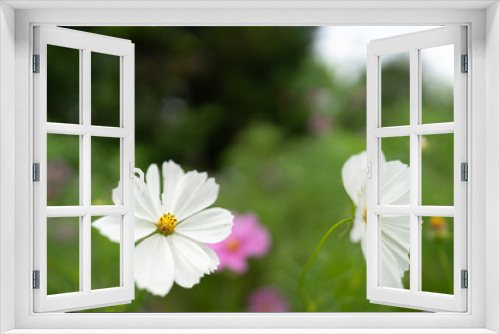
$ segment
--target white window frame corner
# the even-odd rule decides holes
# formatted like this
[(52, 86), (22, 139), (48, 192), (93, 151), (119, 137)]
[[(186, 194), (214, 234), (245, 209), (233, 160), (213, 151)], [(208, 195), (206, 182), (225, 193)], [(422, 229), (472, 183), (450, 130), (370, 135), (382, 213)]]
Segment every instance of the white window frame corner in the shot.
[[(500, 207), (500, 137), (499, 133), (500, 115), (500, 11), (497, 1), (428, 2), (406, 1), (395, 8), (392, 2), (307, 1), (289, 2), (272, 1), (267, 3), (247, 1), (223, 4), (215, 1), (208, 1), (202, 5), (194, 1), (176, 2), (144, 2), (80, 1), (74, 4), (67, 2), (5, 0), (0, 3), (0, 179), (0, 189), (0, 333), (35, 333), (37, 329), (64, 329), (65, 334), (73, 329), (84, 328), (95, 334), (104, 330), (137, 328), (137, 324), (142, 322), (145, 329), (162, 329), (166, 332), (176, 332), (176, 328), (186, 328), (198, 333), (206, 329), (230, 332), (235, 328), (253, 328), (255, 332), (273, 332), (285, 331), (284, 327), (325, 333), (355, 328), (364, 333), (388, 332), (389, 327), (398, 333), (410, 332), (410, 328), (420, 328), (422, 333), (448, 332), (459, 329), (468, 333), (489, 333), (500, 332)], [(418, 25), (463, 24), (469, 26), (469, 111), (469, 193), (470, 203), (468, 233), (472, 241), (468, 244), (469, 264), (469, 281), (468, 298), (470, 307), (468, 313), (386, 314), (343, 313), (262, 315), (258, 314), (164, 314), (33, 314), (31, 279), (32, 262), (28, 260), (32, 244), (31, 179), (32, 106), (29, 98), (33, 92), (30, 73), (32, 36), (32, 27), (37, 24), (60, 25), (109, 25), (371, 25)], [(169, 329), (164, 328), (166, 323), (171, 324)], [(114, 10), (101, 11), (103, 7)]]

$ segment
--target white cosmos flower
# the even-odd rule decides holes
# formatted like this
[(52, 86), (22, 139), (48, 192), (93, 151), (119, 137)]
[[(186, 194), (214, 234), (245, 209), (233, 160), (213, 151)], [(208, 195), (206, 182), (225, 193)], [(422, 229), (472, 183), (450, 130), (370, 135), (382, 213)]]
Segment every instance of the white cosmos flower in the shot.
[[(382, 216), (381, 237), (381, 280), (380, 285), (386, 287), (403, 288), (402, 277), (409, 268), (410, 228), (409, 216)], [(342, 169), (342, 176), (344, 187), (356, 207), (350, 238), (353, 243), (361, 242), (363, 254), (366, 260), (366, 239), (367, 235), (366, 216), (366, 174), (363, 175), (362, 184), (363, 193), (359, 194), (357, 188), (357, 177), (359, 170), (367, 167), (367, 156), (366, 151), (348, 158)], [(399, 161), (392, 161), (386, 162), (382, 155), (381, 186), (381, 204), (386, 205), (409, 205), (409, 166)]]
[[(162, 164), (163, 184), (161, 193), (161, 180), (157, 164), (150, 165), (146, 173), (146, 183), (142, 184), (144, 188), (143, 193), (138, 194), (142, 181), (135, 177), (135, 227), (134, 232), (135, 242), (139, 241), (135, 248), (135, 280), (138, 287), (160, 296), (165, 296), (173, 286), (174, 280), (179, 286), (190, 288), (199, 282), (201, 277), (214, 271), (220, 263), (216, 253), (205, 244), (221, 242), (229, 236), (233, 223), (233, 215), (227, 210), (220, 208), (206, 208), (214, 203), (218, 196), (219, 187), (212, 178), (208, 178), (206, 173), (191, 171), (186, 173), (175, 162), (169, 161)], [(106, 216), (94, 222), (93, 226), (112, 241), (120, 242), (120, 220), (118, 216)], [(120, 202), (118, 187), (112, 191), (115, 204)]]

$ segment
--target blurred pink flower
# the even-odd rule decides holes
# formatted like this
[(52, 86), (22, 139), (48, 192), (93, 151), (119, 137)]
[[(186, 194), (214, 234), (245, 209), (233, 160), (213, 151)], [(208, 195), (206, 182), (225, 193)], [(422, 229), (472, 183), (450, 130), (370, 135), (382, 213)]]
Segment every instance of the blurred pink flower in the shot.
[(73, 168), (64, 160), (60, 159), (55, 159), (53, 160), (49, 160), (47, 164), (47, 196), (50, 200), (56, 198), (67, 185), (69, 180), (74, 176), (75, 172)]
[(308, 128), (309, 133), (318, 135), (330, 132), (333, 128), (333, 123), (332, 119), (328, 115), (314, 114), (309, 117), (307, 125), (307, 130)]
[(251, 293), (248, 299), (248, 312), (287, 312), (289, 308), (288, 302), (278, 290), (272, 287), (263, 287), (256, 290)]
[(252, 257), (260, 257), (265, 255), (269, 251), (271, 243), (270, 235), (267, 229), (259, 223), (257, 215), (253, 213), (247, 213), (240, 215), (235, 215), (233, 223), (232, 233), (222, 242), (215, 244), (208, 244), (216, 253), (220, 260), (219, 270), (227, 268), (239, 274), (245, 273), (248, 269), (247, 258)]

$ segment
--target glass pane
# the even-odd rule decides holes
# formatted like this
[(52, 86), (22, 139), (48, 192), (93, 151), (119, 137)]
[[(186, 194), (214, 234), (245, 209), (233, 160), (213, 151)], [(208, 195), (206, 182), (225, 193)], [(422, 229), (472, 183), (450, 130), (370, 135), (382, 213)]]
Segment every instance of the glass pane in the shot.
[(80, 73), (80, 50), (50, 45), (47, 45), (47, 122), (71, 123), (78, 124), (80, 121), (79, 83)]
[(381, 221), (380, 236), (380, 260), (379, 265), (380, 271), (379, 282), (379, 286), (403, 289), (409, 289), (409, 284), (410, 260), (409, 256), (410, 242), (410, 217), (406, 215), (404, 216), (395, 216), (385, 215), (380, 217)]
[(91, 57), (91, 123), (95, 125), (120, 127), (120, 57), (116, 56), (92, 52)]
[(454, 134), (438, 134), (436, 135), (429, 135), (421, 136), (422, 162), (422, 205), (454, 206)]
[[(105, 216), (103, 217), (92, 217), (91, 248), (91, 289), (100, 289), (120, 286), (120, 253), (121, 227), (122, 216)], [(106, 236), (100, 232), (106, 233)]]
[(422, 229), (422, 254), (421, 258), (422, 270), (422, 291), (449, 294), (454, 294), (453, 282), (454, 264), (453, 243), (453, 232), (454, 222), (453, 218), (446, 217), (421, 217)]
[(383, 127), (394, 126), (409, 125), (410, 119), (410, 77), (409, 52), (380, 56), (381, 68), (381, 122)]
[(79, 241), (80, 217), (59, 217), (57, 218), (47, 218), (47, 294), (56, 294), (80, 291), (79, 280)]
[(409, 161), (410, 151), (410, 141), (409, 137), (391, 137), (381, 139), (381, 144), (382, 152), (385, 157), (385, 162), (382, 162), (380, 168), (380, 176), (381, 196), (380, 203), (383, 205), (409, 205), (410, 177)]
[(55, 134), (47, 134), (47, 206), (63, 206), (71, 205), (76, 206), (80, 204), (79, 191), (79, 153), (80, 141), (79, 136)]
[(454, 45), (436, 47), (420, 50), (421, 63), (422, 91), (421, 93), (422, 123), (453, 122), (454, 118), (454, 90)]
[(92, 205), (111, 205), (115, 204), (112, 199), (112, 190), (118, 187), (120, 176), (120, 138), (96, 137), (91, 137), (91, 167), (92, 177), (91, 201)]

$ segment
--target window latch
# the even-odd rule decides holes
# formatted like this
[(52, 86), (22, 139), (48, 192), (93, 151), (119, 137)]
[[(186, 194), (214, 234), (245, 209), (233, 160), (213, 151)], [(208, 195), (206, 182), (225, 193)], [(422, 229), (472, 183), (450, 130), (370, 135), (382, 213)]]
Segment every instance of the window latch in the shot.
[(144, 172), (139, 168), (134, 167), (134, 163), (131, 161), (130, 160), (129, 167), (129, 177), (134, 180), (134, 176), (136, 173), (139, 174), (140, 182), (139, 194), (142, 194), (144, 189)]
[(372, 175), (371, 168), (371, 163), (369, 160), (367, 163), (367, 168), (362, 168), (364, 169), (359, 170), (357, 177), (357, 186), (358, 194), (361, 195), (362, 195), (362, 186), (361, 181), (362, 175), (363, 173), (367, 173), (367, 178), (369, 178), (370, 179)]

